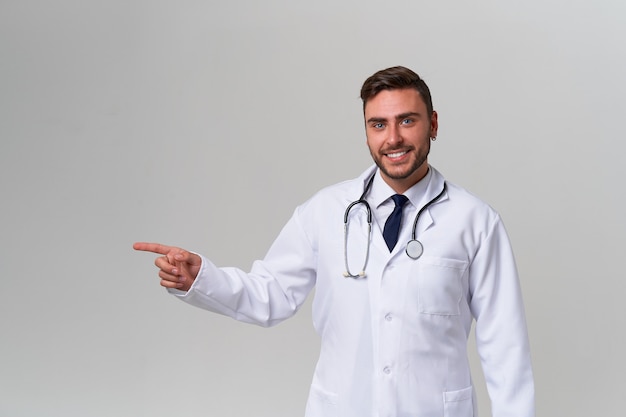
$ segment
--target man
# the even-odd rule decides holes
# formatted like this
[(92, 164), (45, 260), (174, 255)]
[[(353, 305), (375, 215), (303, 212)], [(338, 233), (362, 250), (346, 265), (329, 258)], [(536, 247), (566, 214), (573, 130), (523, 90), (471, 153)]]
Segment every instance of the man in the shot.
[[(431, 141), (437, 137), (438, 115), (433, 109), (429, 89), (415, 72), (400, 66), (378, 71), (364, 82), (362, 89), (367, 144), (375, 164), (357, 179), (325, 188), (298, 207), (262, 261), (255, 262), (250, 273), (233, 268), (218, 268), (204, 257), (181, 249), (152, 243), (136, 243), (134, 248), (163, 255), (155, 259), (162, 285), (187, 303), (250, 323), (269, 327), (293, 315), (316, 284), (313, 314), (315, 327), (321, 338), (321, 350), (306, 409), (306, 417), (478, 417), (466, 349), (472, 320), (476, 319), (476, 339), (495, 417), (530, 417), (534, 415), (534, 389), (523, 306), (513, 254), (501, 219), (493, 209), (461, 188), (446, 181), (427, 161)], [(369, 234), (367, 214), (371, 213), (371, 230)]]

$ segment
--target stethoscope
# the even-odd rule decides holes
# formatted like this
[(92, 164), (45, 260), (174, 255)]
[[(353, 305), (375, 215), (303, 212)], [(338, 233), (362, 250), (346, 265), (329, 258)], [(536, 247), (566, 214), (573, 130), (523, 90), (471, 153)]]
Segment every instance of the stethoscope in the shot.
[[(367, 183), (362, 194), (358, 200), (354, 201), (347, 206), (344, 216), (344, 256), (345, 268), (344, 277), (349, 278), (349, 277), (356, 278), (367, 276), (365, 270), (369, 259), (372, 228), (372, 212), (369, 203), (364, 199), (374, 181), (375, 172), (370, 178)], [(354, 274), (350, 272), (348, 261), (348, 244), (349, 214), (353, 207), (360, 204), (364, 205), (367, 212), (367, 223), (368, 233), (365, 260), (360, 273)], [(409, 258), (416, 260), (422, 256), (424, 250), (423, 245), (416, 237), (417, 226), (419, 218), (423, 211), (442, 197), (446, 191), (447, 187), (445, 180), (440, 193), (431, 200), (418, 211), (414, 220), (412, 232), (412, 238), (407, 243), (405, 251)]]

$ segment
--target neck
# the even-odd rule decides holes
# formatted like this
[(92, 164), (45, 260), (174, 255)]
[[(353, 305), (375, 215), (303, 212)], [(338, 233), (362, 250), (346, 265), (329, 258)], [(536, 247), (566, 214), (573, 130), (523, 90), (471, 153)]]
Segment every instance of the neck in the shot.
[(403, 178), (392, 178), (386, 175), (382, 170), (380, 171), (382, 179), (398, 194), (402, 194), (414, 185), (423, 179), (427, 174), (429, 170), (429, 166), (427, 162), (424, 162), (421, 166), (407, 177)]

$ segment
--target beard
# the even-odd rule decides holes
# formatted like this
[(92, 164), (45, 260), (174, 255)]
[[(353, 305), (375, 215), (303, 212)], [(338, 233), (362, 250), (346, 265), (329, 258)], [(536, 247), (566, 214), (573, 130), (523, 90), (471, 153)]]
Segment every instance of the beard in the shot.
[[(428, 141), (428, 147), (425, 151), (415, 154), (415, 159), (407, 166), (402, 169), (396, 169), (399, 167), (391, 166), (386, 166), (381, 160), (386, 157), (376, 155), (370, 148), (370, 153), (375, 163), (382, 173), (387, 177), (394, 180), (403, 180), (408, 178), (427, 162), (427, 158), (430, 150), (430, 144)], [(414, 152), (414, 149), (410, 150)]]

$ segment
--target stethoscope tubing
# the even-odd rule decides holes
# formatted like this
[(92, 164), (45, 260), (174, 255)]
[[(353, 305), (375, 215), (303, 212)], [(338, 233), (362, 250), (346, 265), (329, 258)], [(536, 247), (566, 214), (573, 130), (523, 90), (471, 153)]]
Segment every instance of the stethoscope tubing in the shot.
[[(375, 172), (369, 179), (360, 198), (354, 201), (347, 206), (344, 215), (344, 253), (345, 271), (343, 275), (347, 278), (349, 277), (356, 278), (361, 278), (366, 276), (366, 269), (369, 258), (372, 224), (372, 211), (370, 206), (365, 197), (371, 187), (374, 179)], [(368, 240), (365, 259), (361, 271), (357, 274), (351, 273), (348, 263), (348, 243), (349, 215), (354, 206), (361, 204), (365, 207), (367, 213), (368, 235)], [(447, 183), (444, 181), (442, 189), (439, 194), (432, 199), (421, 208), (416, 215), (413, 224), (411, 239), (407, 243), (405, 251), (410, 258), (416, 260), (423, 254), (423, 245), (417, 238), (417, 228), (419, 219), (422, 213), (429, 207), (440, 199), (447, 192)]]
[(431, 200), (419, 210), (414, 220), (412, 232), (412, 240), (417, 240), (416, 237), (416, 232), (419, 218), (423, 211), (424, 211), (431, 205), (439, 200), (445, 193), (447, 189), (447, 184), (444, 180), (443, 187), (440, 193)]

